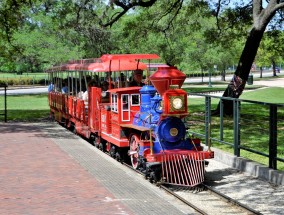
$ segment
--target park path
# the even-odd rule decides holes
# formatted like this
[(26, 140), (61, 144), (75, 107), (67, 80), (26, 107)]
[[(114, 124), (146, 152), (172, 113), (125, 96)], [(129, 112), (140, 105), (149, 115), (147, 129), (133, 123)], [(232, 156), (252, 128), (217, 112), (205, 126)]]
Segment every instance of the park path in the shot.
[(284, 87), (284, 78), (273, 78), (275, 79), (270, 79), (264, 80), (254, 81), (254, 83), (252, 84), (256, 85), (260, 85), (268, 87)]

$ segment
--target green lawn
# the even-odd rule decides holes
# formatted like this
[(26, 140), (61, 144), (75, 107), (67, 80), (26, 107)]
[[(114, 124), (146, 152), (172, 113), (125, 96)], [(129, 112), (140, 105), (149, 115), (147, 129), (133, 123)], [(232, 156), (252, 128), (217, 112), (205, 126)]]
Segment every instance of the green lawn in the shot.
[(24, 78), (30, 77), (32, 78), (43, 79), (47, 78), (47, 73), (24, 73), (20, 75), (16, 73), (0, 73), (0, 79), (15, 78), (19, 79)]
[[(241, 119), (240, 124), (241, 133), (240, 134), (241, 146), (256, 150), (268, 154), (269, 152), (269, 106), (264, 106), (259, 104), (255, 104), (244, 102), (242, 102), (240, 112)], [(270, 103), (284, 104), (284, 88), (276, 87), (264, 88), (246, 91), (241, 95), (240, 99), (258, 101)], [(191, 114), (188, 119), (190, 130), (201, 134), (205, 134), (205, 127), (204, 123), (205, 115), (204, 113), (205, 109), (205, 97), (195, 98), (189, 97), (188, 102), (189, 110)], [(279, 107), (277, 113), (277, 128), (278, 150), (278, 156), (284, 160), (284, 107)], [(224, 118), (224, 141), (232, 144), (234, 135), (233, 118), (228, 116)], [(212, 138), (220, 139), (220, 117), (213, 116), (211, 123), (211, 128)], [(266, 165), (268, 165), (268, 158), (243, 150), (241, 150), (241, 156), (257, 161)], [(217, 141), (213, 141), (213, 146), (228, 152), (233, 153), (233, 148)], [(217, 98), (212, 98), (212, 110), (215, 109), (219, 101)], [(278, 161), (278, 168), (284, 171), (284, 163)]]
[(15, 73), (0, 73), (0, 85), (2, 84), (6, 84), (10, 86), (23, 85), (44, 85), (47, 83), (48, 75), (47, 73), (24, 73), (21, 75), (19, 75)]
[[(37, 95), (16, 95), (18, 96), (11, 95), (7, 96), (7, 120), (10, 121), (32, 121), (44, 119), (48, 118), (49, 114), (49, 112), (48, 99), (47, 94), (41, 94)], [(0, 95), (0, 111), (2, 111), (3, 113), (4, 107), (4, 97)]]
[(273, 103), (284, 104), (284, 87), (271, 87), (269, 88), (263, 88), (252, 91), (248, 91), (241, 95), (240, 99), (252, 100), (257, 101)]

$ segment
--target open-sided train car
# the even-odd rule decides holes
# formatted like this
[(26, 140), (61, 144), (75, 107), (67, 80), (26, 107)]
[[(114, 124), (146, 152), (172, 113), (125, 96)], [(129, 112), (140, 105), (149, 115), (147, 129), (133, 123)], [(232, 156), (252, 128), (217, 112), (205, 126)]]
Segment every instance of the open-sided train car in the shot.
[[(153, 181), (181, 185), (194, 186), (204, 181), (205, 159), (214, 158), (214, 153), (210, 150), (204, 151), (199, 139), (187, 137), (184, 119), (188, 116), (187, 99), (187, 94), (181, 87), (186, 77), (183, 73), (176, 68), (164, 65), (155, 66), (155, 71), (151, 73), (151, 60), (160, 59), (156, 54), (121, 54), (119, 55), (104, 55), (100, 58), (71, 61), (65, 64), (55, 66), (47, 70), (51, 84), (49, 88), (49, 103), (52, 117), (57, 121), (78, 134), (92, 141), (94, 145), (119, 160), (129, 161), (133, 167), (145, 173), (146, 177)], [(144, 71), (146, 85), (142, 86), (128, 86), (136, 70)]]

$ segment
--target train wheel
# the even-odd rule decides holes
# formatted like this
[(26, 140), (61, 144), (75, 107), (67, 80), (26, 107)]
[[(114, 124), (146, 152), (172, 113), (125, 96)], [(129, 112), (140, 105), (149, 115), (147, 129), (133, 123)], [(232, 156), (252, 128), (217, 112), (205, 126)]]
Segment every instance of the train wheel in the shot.
[(98, 146), (99, 150), (100, 150), (104, 152), (105, 150), (105, 146), (102, 142), (100, 143), (99, 144), (99, 148)]
[(50, 115), (50, 121), (54, 122), (55, 121), (55, 117), (53, 112), (51, 112)]
[(113, 145), (110, 150), (109, 153), (112, 158), (113, 158), (117, 157), (115, 156), (116, 152), (116, 149), (114, 145)]
[(116, 152), (115, 157), (116, 160), (120, 162), (122, 162), (121, 154), (118, 152)]
[(75, 125), (73, 123), (71, 129), (72, 133), (73, 133), (77, 135), (77, 130)]
[(139, 165), (139, 137), (138, 139), (137, 135), (132, 135), (130, 141), (130, 147), (129, 154), (131, 161), (132, 166), (135, 170)]
[(95, 139), (93, 141), (93, 145), (97, 148), (99, 148), (100, 140), (100, 138), (99, 137), (95, 137)]

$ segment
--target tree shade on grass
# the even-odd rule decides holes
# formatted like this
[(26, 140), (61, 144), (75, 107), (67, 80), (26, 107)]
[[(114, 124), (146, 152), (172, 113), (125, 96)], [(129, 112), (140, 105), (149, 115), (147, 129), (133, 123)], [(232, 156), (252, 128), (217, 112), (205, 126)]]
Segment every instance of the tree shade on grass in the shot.
[[(41, 120), (46, 119), (49, 117), (49, 112), (48, 99), (47, 94), (41, 94), (37, 95), (19, 95), (15, 96), (11, 95), (7, 96), (7, 120), (10, 121), (37, 121)], [(0, 110), (4, 110), (4, 101), (3, 103), (4, 98), (0, 95)]]

